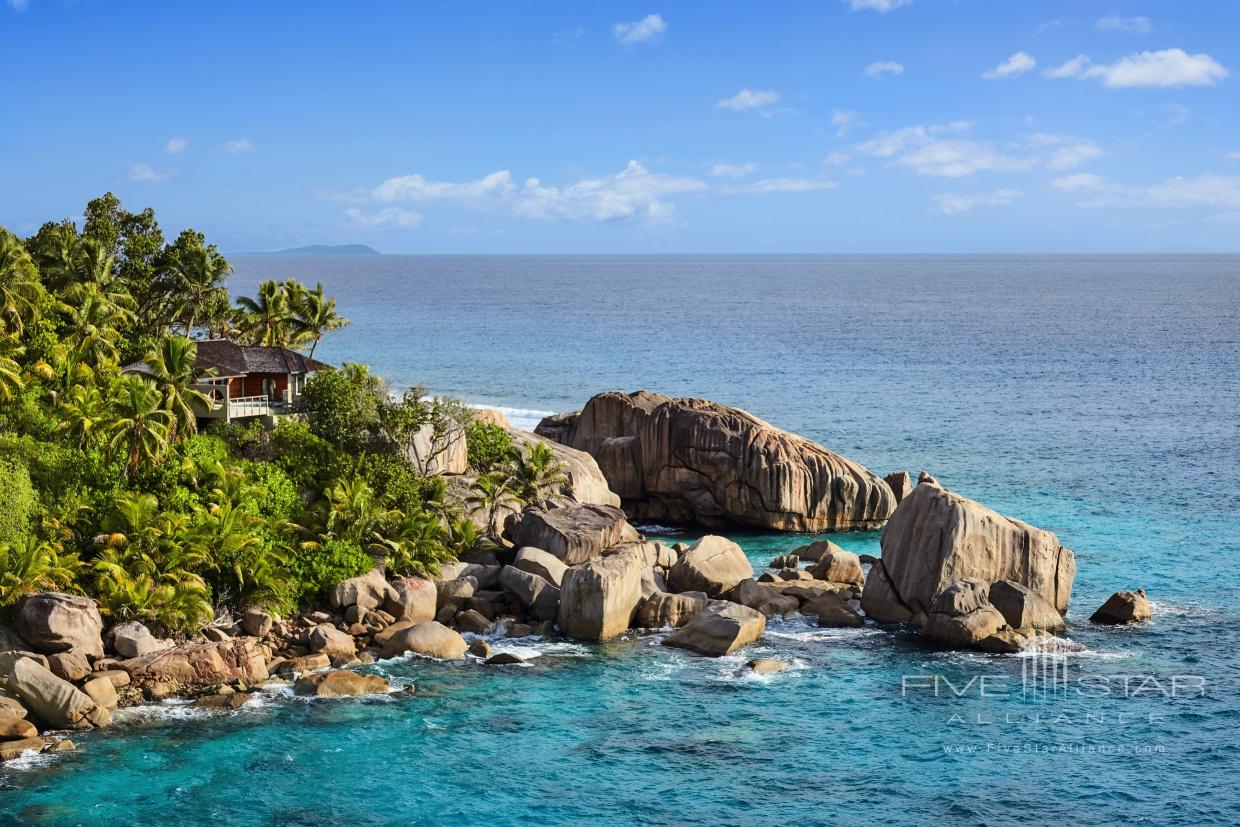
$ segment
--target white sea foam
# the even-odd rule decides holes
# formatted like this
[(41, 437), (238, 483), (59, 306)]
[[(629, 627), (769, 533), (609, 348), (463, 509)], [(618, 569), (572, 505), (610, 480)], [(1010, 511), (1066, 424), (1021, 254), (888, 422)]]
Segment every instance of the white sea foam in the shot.
[(556, 413), (555, 411), (532, 409), (482, 403), (468, 403), (471, 408), (488, 408), (496, 410), (503, 414), (514, 428), (532, 432), (543, 418)]
[(643, 534), (650, 535), (680, 535), (685, 533), (683, 528), (672, 526), (667, 526), (656, 523), (641, 523), (634, 526), (637, 530)]
[(118, 709), (113, 715), (113, 722), (121, 724), (135, 724), (152, 723), (173, 720), (188, 720), (207, 717), (215, 713), (211, 710), (194, 706), (191, 700), (180, 698), (166, 699), (159, 703)]
[(54, 762), (60, 756), (67, 753), (55, 753), (43, 752), (33, 749), (27, 749), (17, 757), (4, 762), (0, 765), (0, 769), (5, 770), (21, 771), (44, 768)]

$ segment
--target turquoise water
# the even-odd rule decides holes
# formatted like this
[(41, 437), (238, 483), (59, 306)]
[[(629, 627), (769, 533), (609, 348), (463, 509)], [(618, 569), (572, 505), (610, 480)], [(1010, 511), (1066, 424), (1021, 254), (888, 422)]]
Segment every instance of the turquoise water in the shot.
[[(658, 634), (598, 646), (536, 641), (503, 642), (534, 658), (527, 668), (398, 660), (367, 667), (418, 687), (416, 694), (308, 703), (274, 692), (232, 714), (202, 714), (171, 706), (130, 711), (112, 730), (78, 737), (79, 754), (0, 769), (0, 818), (23, 824), (407, 824), (411, 823), (776, 824), (1237, 823), (1240, 719), (1240, 491), (1233, 480), (1240, 463), (1240, 258), (1236, 257), (720, 257), (240, 259), (234, 290), (273, 275), (323, 281), (355, 323), (315, 354), (331, 362), (364, 358), (399, 385), (413, 383), (525, 414), (575, 408), (597, 390), (644, 388), (718, 398), (813, 438), (880, 471), (927, 468), (953, 488), (1057, 533), (1079, 556), (1066, 653), (1051, 662), (1069, 677), (1046, 692), (1045, 659), (939, 652), (910, 635), (877, 629), (819, 630), (798, 621), (772, 621), (765, 640), (740, 656), (710, 661), (658, 645)], [(1134, 629), (1093, 628), (1085, 619), (1113, 590), (1144, 585), (1155, 603), (1155, 622)], [(803, 537), (735, 533), (757, 566), (805, 541)], [(737, 674), (744, 661), (759, 654), (792, 660), (793, 669), (762, 679)], [(876, 532), (833, 537), (858, 552), (878, 553)]]

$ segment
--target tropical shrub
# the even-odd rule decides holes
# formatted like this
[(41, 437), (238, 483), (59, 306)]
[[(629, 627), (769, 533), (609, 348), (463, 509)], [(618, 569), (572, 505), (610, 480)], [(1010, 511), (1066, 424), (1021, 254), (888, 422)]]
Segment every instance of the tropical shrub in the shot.
[(513, 445), (511, 435), (504, 429), (491, 423), (471, 422), (466, 428), (466, 439), (469, 467), (476, 471), (486, 473), (509, 463), (514, 459)]
[(13, 457), (0, 458), (0, 539), (0, 543), (21, 543), (25, 541), (31, 526), (31, 522), (38, 510), (38, 499), (27, 466)]
[(324, 543), (294, 548), (289, 554), (286, 562), (289, 574), (289, 591), (303, 601), (308, 600), (347, 579), (364, 574), (374, 567), (375, 560), (354, 541), (345, 539), (333, 539)]
[(53, 545), (28, 535), (23, 541), (12, 543), (0, 543), (0, 609), (12, 606), (24, 595), (41, 591), (70, 589), (73, 585), (81, 564), (76, 552), (61, 552)]

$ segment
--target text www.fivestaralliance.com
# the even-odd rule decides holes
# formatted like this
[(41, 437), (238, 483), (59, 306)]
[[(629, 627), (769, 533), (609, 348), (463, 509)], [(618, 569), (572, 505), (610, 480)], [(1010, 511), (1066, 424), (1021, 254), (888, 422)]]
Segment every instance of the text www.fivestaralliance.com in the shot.
[(1162, 745), (1104, 744), (1075, 742), (1065, 743), (1039, 743), (1035, 742), (997, 743), (950, 744), (943, 745), (944, 752), (949, 755), (1057, 754), (1147, 755), (1166, 753), (1166, 748)]

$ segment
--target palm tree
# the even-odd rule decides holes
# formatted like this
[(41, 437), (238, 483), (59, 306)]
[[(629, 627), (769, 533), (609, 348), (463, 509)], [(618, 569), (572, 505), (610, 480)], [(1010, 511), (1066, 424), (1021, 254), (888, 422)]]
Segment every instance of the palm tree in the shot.
[(6, 331), (19, 335), (23, 333), (26, 324), (37, 315), (37, 304), (41, 290), (37, 269), (28, 252), (15, 235), (0, 227), (0, 323)]
[(96, 285), (102, 288), (109, 287), (113, 280), (116, 262), (115, 256), (102, 244), (91, 238), (83, 238), (79, 241), (75, 252), (73, 265), (74, 273), (74, 280), (77, 285)]
[(496, 471), (480, 475), (471, 487), (465, 502), (471, 513), (484, 512), (488, 529), (494, 532), (497, 512), (507, 508), (519, 509), (522, 503), (520, 497), (509, 486), (509, 476), (502, 472)]
[(271, 280), (260, 283), (257, 298), (239, 297), (236, 302), (246, 314), (244, 329), (253, 344), (268, 346), (284, 346), (288, 344), (290, 324), (292, 317), (287, 286)]
[(349, 324), (349, 320), (336, 312), (336, 300), (325, 298), (323, 284), (318, 283), (312, 291), (299, 285), (300, 290), (296, 295), (294, 310), (301, 332), (301, 338), (311, 343), (309, 356), (313, 357), (317, 345), (325, 334), (342, 328)]
[(81, 565), (76, 553), (64, 553), (54, 545), (29, 535), (23, 542), (0, 544), (0, 607), (11, 606), (24, 595), (34, 592), (60, 590), (71, 586)]
[(402, 519), (403, 513), (396, 509), (383, 509), (377, 502), (374, 491), (359, 474), (345, 479), (337, 479), (324, 492), (324, 497), (319, 501), (315, 527), (317, 538), (302, 545), (309, 547), (318, 547), (332, 540), (340, 539), (351, 541), (371, 553), (385, 553), (389, 548), (383, 534), (385, 528)]
[(193, 434), (197, 428), (197, 416), (194, 409), (209, 410), (211, 402), (206, 394), (192, 386), (198, 376), (195, 366), (197, 347), (192, 340), (179, 336), (165, 336), (161, 341), (159, 347), (148, 355), (146, 361), (154, 381), (162, 396), (162, 405), (173, 417), (169, 438), (173, 442)]
[(49, 290), (59, 294), (75, 282), (75, 266), (81, 241), (75, 226), (71, 221), (66, 220), (54, 225), (45, 244), (37, 251), (36, 262), (44, 283)]
[(186, 250), (180, 251), (169, 264), (169, 271), (183, 292), (179, 305), (179, 314), (185, 324), (185, 336), (189, 336), (192, 329), (210, 306), (211, 302), (223, 292), (223, 281), (232, 271), (231, 265), (212, 248), (202, 244), (196, 244)]
[(120, 333), (119, 328), (133, 320), (132, 312), (92, 285), (77, 291), (77, 305), (68, 321), (68, 331), (65, 338), (69, 349), (66, 360), (65, 386), (68, 386), (79, 366), (85, 366), (91, 373), (98, 374), (114, 367), (119, 357), (118, 344)]
[(22, 369), (17, 360), (25, 353), (25, 349), (20, 343), (19, 339), (15, 335), (0, 336), (0, 401), (8, 402), (12, 400), (17, 392), (25, 388), (25, 382), (22, 375)]
[(549, 500), (571, 482), (564, 463), (558, 460), (553, 450), (543, 442), (534, 442), (514, 460), (509, 484), (523, 501), (544, 507)]
[(97, 388), (93, 386), (85, 387), (81, 385), (75, 385), (60, 410), (61, 416), (61, 429), (70, 436), (76, 437), (78, 446), (84, 448), (89, 444), (97, 431), (108, 418), (108, 404)]
[(137, 375), (124, 375), (115, 380), (110, 387), (110, 420), (106, 429), (109, 436), (108, 451), (113, 456), (124, 454), (126, 458), (125, 477), (132, 478), (141, 468), (151, 466), (162, 456), (168, 445), (171, 429), (175, 421), (174, 415), (163, 407), (161, 395), (154, 385)]
[(438, 573), (439, 565), (453, 556), (448, 546), (451, 536), (449, 530), (439, 516), (427, 511), (417, 511), (409, 514), (401, 514), (399, 520), (386, 531), (382, 544), (388, 570), (398, 574), (416, 574), (432, 576)]

